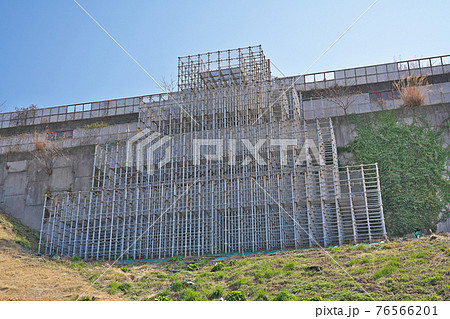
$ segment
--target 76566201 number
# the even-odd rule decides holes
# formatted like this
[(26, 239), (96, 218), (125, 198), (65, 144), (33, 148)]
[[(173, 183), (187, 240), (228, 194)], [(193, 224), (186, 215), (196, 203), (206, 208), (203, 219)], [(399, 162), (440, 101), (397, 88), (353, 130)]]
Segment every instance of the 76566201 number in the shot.
[(399, 315), (403, 316), (404, 315), (415, 315), (419, 316), (424, 315), (426, 316), (431, 315), (437, 316), (437, 307), (435, 306), (430, 307), (430, 306), (377, 306), (377, 315), (394, 316)]

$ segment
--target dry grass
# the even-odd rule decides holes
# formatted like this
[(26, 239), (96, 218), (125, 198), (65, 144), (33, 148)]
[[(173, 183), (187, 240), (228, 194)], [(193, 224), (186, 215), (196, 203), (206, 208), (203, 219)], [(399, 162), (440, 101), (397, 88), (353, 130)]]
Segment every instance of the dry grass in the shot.
[(420, 106), (425, 104), (425, 98), (426, 90), (428, 86), (427, 79), (425, 76), (408, 76), (405, 80), (405, 77), (398, 81), (393, 83), (394, 87), (399, 91), (404, 107), (409, 107)]
[(61, 261), (58, 262), (36, 256), (32, 251), (36, 249), (37, 239), (34, 233), (25, 227), (21, 225), (15, 220), (6, 215), (2, 214), (0, 209), (0, 300), (76, 300), (80, 295), (81, 299), (92, 299), (93, 295), (98, 300), (112, 300), (116, 298), (103, 291), (89, 290), (90, 284), (86, 279), (78, 270), (68, 267)]
[[(172, 258), (168, 260), (155, 262), (118, 263), (111, 268), (108, 262), (84, 262), (75, 258), (56, 260), (40, 257), (23, 248), (23, 242), (29, 240), (30, 236), (23, 232), (27, 228), (10, 222), (0, 215), (0, 300), (59, 300), (92, 299), (94, 295), (96, 300), (221, 300), (239, 290), (249, 300), (372, 300), (450, 300), (450, 238), (448, 234), (368, 245), (345, 246), (327, 248), (328, 255), (318, 249), (307, 249), (284, 251), (267, 254), (261, 253), (247, 256), (235, 255), (221, 260), (223, 267), (214, 267), (217, 257), (199, 258)], [(317, 271), (309, 269), (319, 265), (321, 269)], [(17, 241), (17, 235), (21, 235), (24, 240)], [(353, 279), (344, 273), (342, 266)], [(336, 264), (329, 255), (341, 265)]]
[(41, 150), (45, 148), (45, 146), (46, 146), (44, 142), (35, 140), (35, 149), (37, 150)]

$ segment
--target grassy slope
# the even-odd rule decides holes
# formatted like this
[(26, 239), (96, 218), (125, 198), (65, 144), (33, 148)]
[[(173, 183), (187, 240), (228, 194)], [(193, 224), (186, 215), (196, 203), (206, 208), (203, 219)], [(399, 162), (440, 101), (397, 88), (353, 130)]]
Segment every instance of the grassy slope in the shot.
[[(219, 300), (226, 297), (231, 291), (241, 291), (248, 300), (372, 300), (450, 300), (450, 236), (438, 236), (372, 245), (364, 245), (328, 248), (327, 252), (344, 268), (348, 275), (325, 253), (317, 249), (297, 250), (281, 252), (269, 255), (260, 254), (247, 257), (237, 255), (220, 261), (224, 264), (223, 269), (212, 271), (216, 262), (211, 258), (175, 258), (167, 262), (116, 264), (111, 267), (105, 262), (84, 262), (74, 259), (51, 260), (34, 256), (31, 252), (21, 251), (21, 255), (26, 255), (30, 262), (35, 262), (37, 266), (61, 273), (57, 287), (69, 286), (65, 292), (55, 291), (49, 298), (54, 299), (72, 299), (77, 296), (85, 297), (94, 295), (99, 299), (116, 298), (126, 300), (151, 300), (160, 299), (181, 300)], [(12, 289), (0, 295), (0, 299), (20, 299)], [(67, 274), (84, 279), (83, 284), (67, 283)], [(16, 250), (28, 240), (26, 235), (21, 235), (22, 239), (17, 239)], [(306, 267), (317, 265), (323, 267), (323, 271), (310, 271)], [(5, 292), (1, 284), (3, 273), (0, 269), (0, 292)], [(1, 225), (12, 225), (0, 217)], [(20, 232), (20, 227), (15, 230), (13, 225), (11, 231)], [(15, 265), (9, 265), (7, 269), (14, 269)], [(85, 290), (91, 284), (90, 291)], [(0, 268), (5, 264), (0, 261)]]
[(39, 243), (39, 238), (38, 234), (27, 227), (23, 225), (16, 219), (10, 216), (5, 213), (0, 209), (0, 226), (5, 240), (9, 240), (16, 243), (20, 245), (27, 250), (37, 251)]
[(117, 299), (103, 291), (89, 291), (90, 285), (82, 274), (78, 270), (67, 266), (67, 264), (36, 256), (34, 252), (37, 248), (38, 238), (36, 234), (28, 228), (23, 226), (16, 220), (4, 214), (0, 211), (0, 300), (76, 300), (80, 294), (87, 299), (95, 295), (97, 299), (104, 300)]
[[(327, 249), (333, 258), (344, 268), (348, 275), (329, 257), (322, 251), (315, 249), (282, 252), (271, 255), (259, 255), (245, 258), (235, 256), (224, 261), (224, 269), (211, 272), (214, 262), (203, 258), (197, 262), (199, 270), (188, 270), (191, 262), (183, 259), (164, 263), (145, 265), (128, 265), (123, 274), (111, 271), (99, 279), (97, 286), (123, 298), (134, 300), (147, 300), (162, 296), (166, 296), (173, 300), (218, 300), (229, 292), (239, 290), (250, 300), (371, 300), (370, 298), (381, 300), (450, 300), (450, 237), (438, 236), (433, 240), (427, 238), (367, 246), (363, 245)], [(324, 269), (318, 272), (307, 270), (307, 266), (321, 265)], [(186, 281), (194, 283), (189, 285)]]

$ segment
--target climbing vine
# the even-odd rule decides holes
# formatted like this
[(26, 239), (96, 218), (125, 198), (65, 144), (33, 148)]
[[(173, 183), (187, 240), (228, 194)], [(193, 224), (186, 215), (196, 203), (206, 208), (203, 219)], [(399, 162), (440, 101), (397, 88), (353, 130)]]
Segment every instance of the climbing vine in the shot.
[(354, 141), (346, 149), (354, 154), (356, 161), (362, 164), (377, 162), (379, 166), (380, 178), (387, 231), (392, 236), (399, 236), (413, 232), (417, 229), (424, 231), (435, 231), (437, 223), (449, 218), (450, 189), (449, 172), (446, 167), (450, 159), (449, 149), (442, 146), (441, 136), (442, 132), (432, 131), (425, 122), (419, 123), (415, 120), (412, 124), (402, 124), (397, 115), (391, 111), (382, 111), (368, 115), (351, 117), (358, 134)]

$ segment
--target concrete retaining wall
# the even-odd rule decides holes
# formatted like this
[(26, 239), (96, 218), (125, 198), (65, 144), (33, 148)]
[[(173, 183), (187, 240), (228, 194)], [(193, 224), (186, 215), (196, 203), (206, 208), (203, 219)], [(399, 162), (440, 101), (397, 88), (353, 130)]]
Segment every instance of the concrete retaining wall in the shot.
[[(78, 146), (68, 149), (67, 158), (61, 158), (57, 160), (50, 175), (48, 175), (43, 167), (39, 165), (29, 152), (20, 152), (0, 154), (0, 207), (18, 219), (24, 224), (34, 229), (38, 230), (40, 226), (44, 198), (44, 194), (49, 188), (51, 192), (64, 191), (70, 189), (74, 191), (86, 191), (90, 189), (94, 152), (94, 145), (88, 146)], [(403, 121), (410, 124), (416, 118), (423, 118), (435, 129), (447, 127), (450, 123), (450, 103), (445, 103), (412, 108), (404, 108), (395, 110)], [(348, 116), (338, 116), (332, 118), (334, 126), (337, 146), (344, 146), (349, 144), (356, 135), (353, 124)], [(352, 162), (351, 154), (345, 153), (340, 155), (340, 164), (345, 165)], [(438, 226), (439, 231), (450, 231), (450, 220)], [(450, 129), (444, 135), (445, 144), (450, 145)]]
[[(402, 108), (392, 111), (397, 114), (400, 120), (406, 123), (412, 123), (414, 119), (423, 119), (435, 130), (447, 128), (447, 130), (443, 135), (445, 145), (450, 145), (450, 133), (448, 129), (450, 125), (450, 103), (439, 103), (441, 104), (428, 105), (409, 108)], [(357, 135), (353, 124), (349, 116), (338, 116), (332, 118), (336, 139), (337, 146), (339, 147), (348, 145)], [(361, 117), (368, 116), (368, 113), (359, 115)]]
[(49, 190), (52, 192), (69, 190), (76, 191), (89, 190), (91, 185), (91, 178), (93, 166), (94, 146), (82, 146), (73, 148), (68, 151), (67, 158), (60, 158), (56, 159), (51, 175), (48, 175), (44, 168), (33, 158), (29, 152), (23, 152), (0, 155), (0, 207), (18, 219), (25, 225), (39, 231), (41, 220), (45, 193)]

